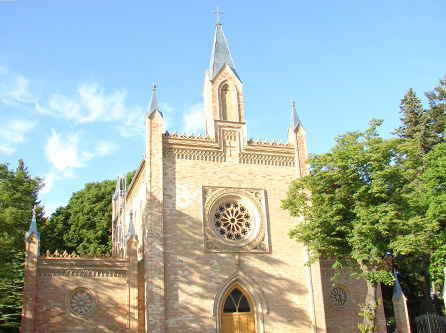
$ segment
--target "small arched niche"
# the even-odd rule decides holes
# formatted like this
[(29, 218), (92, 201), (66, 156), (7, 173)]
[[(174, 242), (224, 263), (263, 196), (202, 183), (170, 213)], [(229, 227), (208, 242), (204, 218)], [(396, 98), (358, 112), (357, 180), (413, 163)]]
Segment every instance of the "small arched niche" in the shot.
[(220, 118), (221, 120), (230, 121), (234, 121), (234, 122), (238, 121), (237, 102), (237, 92), (234, 86), (227, 81), (224, 81), (221, 85), (219, 89), (219, 96)]

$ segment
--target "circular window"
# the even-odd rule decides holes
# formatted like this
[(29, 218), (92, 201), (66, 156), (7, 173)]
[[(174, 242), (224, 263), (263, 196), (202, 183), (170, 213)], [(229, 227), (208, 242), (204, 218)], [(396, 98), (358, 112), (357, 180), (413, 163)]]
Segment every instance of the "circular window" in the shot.
[(264, 252), (268, 250), (265, 237), (266, 231), (266, 220), (262, 203), (263, 199), (262, 191), (256, 190), (247, 190), (226, 188), (222, 189), (206, 188), (204, 192), (205, 203), (204, 208), (205, 245), (207, 250), (216, 251), (238, 252), (241, 251), (259, 251)]
[(81, 287), (75, 289), (70, 292), (67, 298), (67, 306), (71, 313), (77, 316), (85, 316), (93, 312), (96, 306), (96, 295), (90, 290), (86, 288)]
[(246, 206), (240, 202), (235, 200), (228, 200), (217, 205), (213, 214), (213, 227), (216, 233), (220, 234), (220, 237), (230, 241), (234, 241), (241, 240), (248, 237), (250, 234), (252, 229), (252, 221), (251, 214)]
[(340, 285), (336, 285), (334, 286), (333, 286), (330, 292), (330, 300), (333, 306), (337, 308), (344, 308), (348, 305), (350, 300), (349, 293), (348, 289), (345, 287)]

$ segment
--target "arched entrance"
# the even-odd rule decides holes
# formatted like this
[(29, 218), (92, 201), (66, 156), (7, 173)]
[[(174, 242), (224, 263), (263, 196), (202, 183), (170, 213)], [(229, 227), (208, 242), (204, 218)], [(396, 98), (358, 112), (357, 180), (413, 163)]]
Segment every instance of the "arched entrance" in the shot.
[(236, 284), (230, 288), (223, 299), (221, 313), (222, 333), (255, 333), (255, 311), (251, 300), (247, 292), (239, 285)]

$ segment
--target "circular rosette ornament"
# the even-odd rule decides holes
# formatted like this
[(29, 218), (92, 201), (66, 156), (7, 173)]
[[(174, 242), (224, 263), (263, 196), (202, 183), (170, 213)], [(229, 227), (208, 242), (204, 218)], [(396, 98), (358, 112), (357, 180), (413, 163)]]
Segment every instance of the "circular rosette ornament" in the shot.
[(85, 316), (93, 312), (96, 306), (96, 295), (90, 290), (86, 288), (80, 287), (82, 288), (77, 288), (71, 291), (68, 296), (67, 301), (67, 306), (71, 313), (77, 316)]

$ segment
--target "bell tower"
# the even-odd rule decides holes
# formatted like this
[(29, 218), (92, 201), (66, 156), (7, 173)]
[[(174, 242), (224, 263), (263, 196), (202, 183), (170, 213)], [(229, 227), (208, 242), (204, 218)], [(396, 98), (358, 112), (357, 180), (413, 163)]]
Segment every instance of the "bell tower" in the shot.
[(206, 129), (206, 135), (212, 138), (216, 138), (216, 122), (244, 123), (243, 103), (242, 88), (243, 84), (237, 74), (223, 31), (221, 24), (217, 22), (215, 33), (209, 69), (205, 70), (205, 75), (202, 95), (204, 99), (204, 105)]

